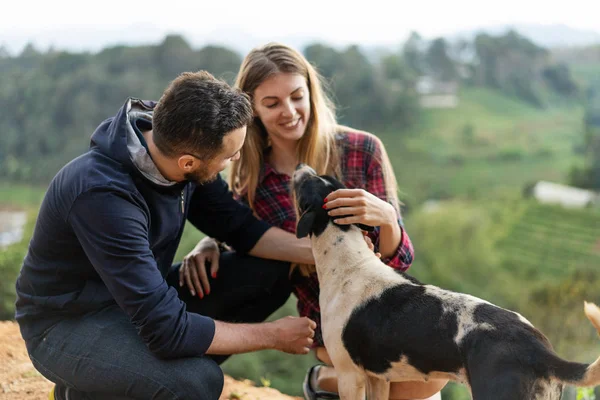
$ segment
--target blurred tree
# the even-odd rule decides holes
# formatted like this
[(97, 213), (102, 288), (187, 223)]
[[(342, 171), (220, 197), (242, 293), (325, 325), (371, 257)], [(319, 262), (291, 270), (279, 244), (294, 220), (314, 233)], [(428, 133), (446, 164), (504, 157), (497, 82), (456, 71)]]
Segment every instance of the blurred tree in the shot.
[(23, 49), (19, 57), (19, 64), (20, 68), (30, 69), (38, 67), (41, 60), (42, 60), (43, 54), (38, 51), (32, 43), (28, 43)]
[(570, 180), (572, 185), (588, 189), (600, 190), (600, 81), (593, 83), (586, 93), (586, 105), (584, 117), (584, 144), (585, 162), (583, 167), (573, 167), (570, 174)]
[[(207, 46), (195, 51), (181, 35), (168, 35), (160, 44), (145, 46), (112, 46), (95, 53), (74, 53), (52, 50), (42, 54), (30, 43), (19, 55), (12, 57), (4, 52), (0, 58), (0, 127), (0, 178), (24, 180), (31, 182), (47, 182), (66, 162), (85, 151), (95, 127), (107, 117), (113, 115), (129, 96), (157, 100), (166, 85), (181, 72), (205, 69), (232, 84), (241, 62), (240, 55), (229, 49), (217, 46)], [(340, 122), (371, 131), (383, 126), (397, 125), (399, 132), (417, 119), (419, 111), (412, 81), (412, 73), (401, 58), (389, 59), (386, 66), (368, 60), (356, 45), (340, 51), (320, 44), (313, 44), (305, 49), (306, 56), (327, 79), (333, 97), (340, 109)]]
[(304, 51), (305, 56), (318, 70), (325, 78), (329, 85), (338, 109), (339, 122), (361, 129), (372, 130), (394, 124), (399, 132), (414, 123), (419, 113), (416, 96), (413, 89), (414, 83), (413, 72), (405, 65), (402, 59), (395, 55), (389, 55), (381, 59), (378, 64), (372, 64), (357, 46), (350, 46), (341, 52), (333, 48), (318, 44), (314, 44), (307, 47)]
[(458, 75), (454, 61), (450, 57), (448, 51), (448, 47), (445, 40), (442, 38), (436, 38), (430, 45), (427, 50), (425, 58), (430, 74), (434, 77), (442, 81), (448, 81), (455, 80), (458, 76)]
[(404, 58), (400, 55), (393, 54), (389, 54), (382, 57), (381, 62), (381, 66), (386, 79), (396, 82), (402, 85), (410, 86), (414, 84), (416, 77), (415, 72), (409, 67)]
[(218, 46), (206, 46), (197, 52), (197, 62), (192, 70), (207, 70), (216, 76), (226, 80), (229, 84), (233, 84), (242, 60), (240, 56), (231, 50)]
[(308, 46), (304, 49), (304, 55), (318, 70), (323, 76), (331, 79), (336, 71), (340, 62), (341, 55), (333, 48), (320, 44), (316, 43)]
[[(575, 271), (568, 278), (549, 282), (532, 282), (531, 294), (527, 303), (523, 303), (521, 310), (523, 314), (528, 315), (532, 323), (548, 336), (557, 352), (561, 356), (570, 359), (578, 359), (582, 361), (593, 361), (596, 357), (596, 350), (597, 332), (587, 320), (583, 312), (583, 300), (596, 303), (600, 303), (600, 297), (596, 289), (596, 283), (600, 283), (600, 275), (593, 271)], [(574, 330), (573, 327), (581, 327)], [(592, 350), (591, 354), (586, 350)]]
[(404, 44), (402, 50), (402, 55), (410, 69), (417, 75), (422, 75), (425, 71), (425, 63), (424, 56), (425, 43), (421, 36), (416, 32), (412, 31), (409, 36), (407, 40)]
[(167, 35), (162, 43), (157, 46), (155, 50), (155, 61), (156, 65), (159, 69), (161, 76), (165, 76), (172, 80), (181, 72), (187, 70), (194, 57), (194, 52), (186, 40), (180, 35)]
[(572, 96), (578, 93), (578, 87), (576, 83), (573, 79), (569, 68), (565, 63), (559, 63), (561, 64), (551, 65), (543, 69), (542, 73), (544, 78), (555, 91), (560, 94), (566, 96)]
[(3, 45), (1, 45), (0, 48), (0, 59), (6, 59), (10, 57), (10, 54), (7, 48)]
[(477, 59), (474, 68), (474, 83), (484, 86), (499, 89), (508, 94), (516, 96), (539, 107), (543, 107), (543, 100), (540, 94), (540, 85), (542, 70), (547, 64), (548, 53), (546, 49), (537, 46), (532, 42), (514, 31), (509, 31), (503, 36), (493, 37), (487, 34), (478, 34), (475, 39), (474, 46)]

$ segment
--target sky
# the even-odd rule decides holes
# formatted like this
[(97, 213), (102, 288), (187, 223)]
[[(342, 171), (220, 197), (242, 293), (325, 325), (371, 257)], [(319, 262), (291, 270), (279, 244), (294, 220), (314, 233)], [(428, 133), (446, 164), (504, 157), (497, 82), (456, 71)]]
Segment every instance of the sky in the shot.
[(220, 0), (149, 0), (142, 2), (115, 0), (103, 0), (92, 2), (77, 0), (5, 0), (0, 7), (0, 44), (12, 52), (19, 52), (27, 42), (31, 42), (42, 50), (52, 46), (59, 49), (82, 51), (96, 51), (107, 45), (157, 43), (168, 33), (180, 33), (193, 45), (203, 45), (210, 42), (232, 45), (243, 49), (275, 40), (287, 42), (293, 46), (297, 42), (318, 41), (336, 46), (359, 44), (374, 46), (385, 46), (401, 43), (413, 29), (428, 38), (494, 25), (512, 24), (563, 24), (575, 29), (590, 30), (600, 33), (599, 6), (596, 0), (572, 0), (565, 2), (543, 0), (503, 0), (494, 2), (465, 0), (317, 0), (240, 1)]

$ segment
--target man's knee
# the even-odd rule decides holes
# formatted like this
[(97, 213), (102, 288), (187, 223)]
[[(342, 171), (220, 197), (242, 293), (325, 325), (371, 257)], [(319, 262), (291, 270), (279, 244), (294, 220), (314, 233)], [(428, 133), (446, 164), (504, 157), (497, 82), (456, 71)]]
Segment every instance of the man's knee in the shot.
[(175, 380), (176, 388), (176, 393), (180, 394), (180, 398), (185, 399), (218, 400), (222, 392), (224, 384), (224, 375), (220, 367), (210, 357), (185, 358), (185, 367), (180, 366), (175, 368), (178, 375)]
[(287, 265), (280, 264), (276, 266), (278, 271), (276, 272), (274, 282), (270, 288), (270, 294), (273, 300), (273, 303), (276, 304), (276, 309), (283, 305), (288, 299), (292, 292), (291, 282), (290, 282), (288, 270)]
[(275, 310), (285, 303), (291, 294), (291, 283), (289, 277), (289, 262), (260, 258), (247, 255), (238, 255), (234, 253), (229, 255), (240, 264), (244, 266), (244, 272), (249, 273), (248, 280), (252, 280), (260, 290), (255, 295), (268, 297), (270, 302)]

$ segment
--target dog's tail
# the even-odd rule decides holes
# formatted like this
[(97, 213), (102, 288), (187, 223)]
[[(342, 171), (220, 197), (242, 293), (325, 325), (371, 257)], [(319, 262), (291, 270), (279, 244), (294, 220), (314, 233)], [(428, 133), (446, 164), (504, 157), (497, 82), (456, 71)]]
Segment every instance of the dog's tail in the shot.
[[(600, 357), (590, 364), (584, 364), (563, 360), (557, 357), (551, 362), (552, 374), (559, 380), (567, 384), (583, 387), (595, 386), (600, 385)], [(600, 336), (600, 308), (592, 303), (584, 302), (584, 311), (586, 316), (596, 329)]]

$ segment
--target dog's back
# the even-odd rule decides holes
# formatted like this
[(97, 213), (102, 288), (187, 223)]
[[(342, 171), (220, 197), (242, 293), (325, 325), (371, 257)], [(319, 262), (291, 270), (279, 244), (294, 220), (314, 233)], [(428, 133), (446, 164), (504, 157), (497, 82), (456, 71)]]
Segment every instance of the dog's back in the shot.
[[(547, 338), (528, 321), (517, 313), (496, 306), (476, 297), (423, 284), (406, 274), (392, 270), (375, 257), (365, 252), (369, 250), (358, 241), (362, 240), (360, 232), (351, 230), (342, 234), (333, 227), (328, 246), (316, 245), (328, 249), (326, 254), (328, 269), (317, 266), (320, 276), (323, 332), (327, 347), (346, 353), (357, 369), (363, 370), (366, 374), (390, 381), (447, 378), (470, 385), (474, 399), (519, 399), (560, 400), (563, 382), (576, 384), (584, 379), (588, 365), (566, 362), (554, 353)], [(327, 229), (318, 241), (323, 241), (328, 235)]]

